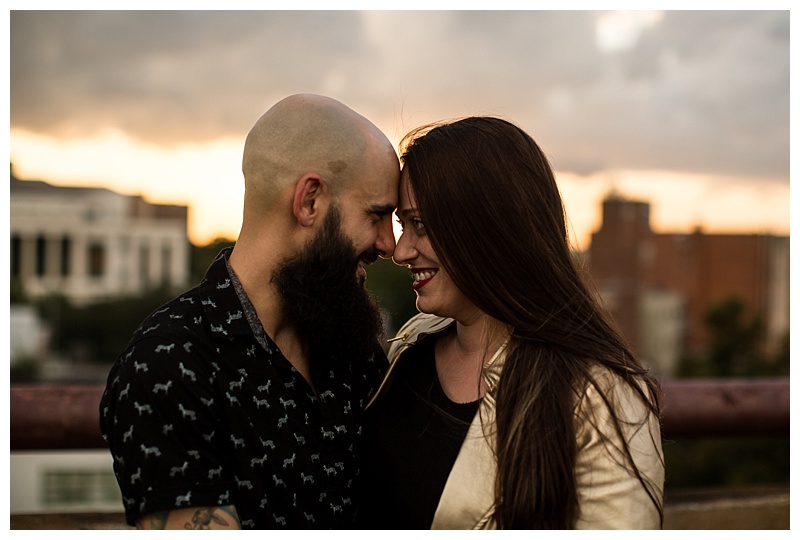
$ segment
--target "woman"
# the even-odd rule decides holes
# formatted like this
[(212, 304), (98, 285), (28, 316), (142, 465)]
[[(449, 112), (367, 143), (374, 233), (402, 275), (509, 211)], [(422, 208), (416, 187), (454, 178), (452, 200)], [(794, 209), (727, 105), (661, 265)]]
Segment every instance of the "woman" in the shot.
[(606, 317), (577, 269), (569, 248), (564, 209), (551, 167), (539, 147), (525, 132), (507, 121), (489, 117), (474, 117), (420, 128), (406, 136), (400, 146), (403, 166), (397, 214), (403, 231), (393, 256), (396, 263), (411, 268), (420, 314), (404, 325), (390, 347), (391, 370), (368, 406), (364, 437), (368, 459), (361, 471), (361, 524), (368, 528), (461, 528), (546, 529), (653, 528), (661, 527), (664, 469), (660, 433), (658, 387)]

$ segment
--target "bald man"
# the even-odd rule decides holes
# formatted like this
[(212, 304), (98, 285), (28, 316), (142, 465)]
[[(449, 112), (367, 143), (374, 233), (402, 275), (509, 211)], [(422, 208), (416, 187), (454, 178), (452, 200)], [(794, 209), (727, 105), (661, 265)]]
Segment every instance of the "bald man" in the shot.
[(365, 265), (392, 254), (395, 246), (391, 218), (396, 203), (400, 166), (391, 142), (371, 122), (332, 98), (305, 94), (291, 96), (277, 103), (259, 119), (246, 138), (243, 157), (245, 191), (242, 228), (235, 246), (218, 254), (201, 283), (154, 312), (142, 324), (112, 368), (100, 406), (101, 429), (111, 451), (128, 523), (141, 528), (196, 529), (277, 528), (352, 528), (356, 512), (351, 491), (359, 469), (358, 442), (364, 405), (379, 383), (387, 364), (378, 340), (382, 329), (380, 314), (364, 287)]

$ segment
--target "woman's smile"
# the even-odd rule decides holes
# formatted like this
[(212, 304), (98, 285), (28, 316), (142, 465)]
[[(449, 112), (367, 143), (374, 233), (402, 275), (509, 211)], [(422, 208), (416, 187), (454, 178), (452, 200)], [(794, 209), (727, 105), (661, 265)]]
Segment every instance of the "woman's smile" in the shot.
[(416, 290), (418, 290), (425, 286), (436, 274), (439, 271), (435, 269), (411, 269), (412, 276), (414, 281), (412, 286)]

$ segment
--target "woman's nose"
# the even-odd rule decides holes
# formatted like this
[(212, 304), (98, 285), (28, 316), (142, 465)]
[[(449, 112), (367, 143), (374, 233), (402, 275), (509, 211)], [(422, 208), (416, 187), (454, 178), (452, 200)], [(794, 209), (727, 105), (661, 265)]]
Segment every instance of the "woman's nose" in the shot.
[(394, 254), (392, 258), (395, 264), (405, 266), (410, 264), (418, 254), (415, 248), (411, 233), (403, 232), (397, 242), (394, 250)]

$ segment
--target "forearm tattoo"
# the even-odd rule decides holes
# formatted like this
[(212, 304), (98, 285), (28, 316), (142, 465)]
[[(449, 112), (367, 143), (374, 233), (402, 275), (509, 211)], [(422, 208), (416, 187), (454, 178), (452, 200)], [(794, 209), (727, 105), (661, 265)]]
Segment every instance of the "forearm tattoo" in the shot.
[(159, 512), (147, 515), (137, 520), (137, 528), (144, 529), (178, 529), (195, 530), (228, 529), (240, 528), (238, 513), (233, 505), (218, 507), (202, 507), (175, 511)]

